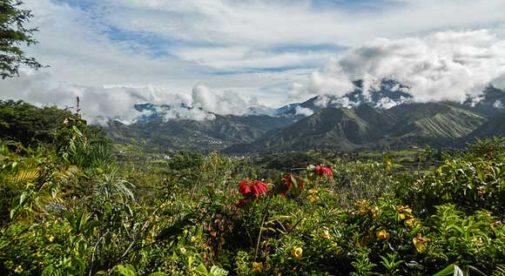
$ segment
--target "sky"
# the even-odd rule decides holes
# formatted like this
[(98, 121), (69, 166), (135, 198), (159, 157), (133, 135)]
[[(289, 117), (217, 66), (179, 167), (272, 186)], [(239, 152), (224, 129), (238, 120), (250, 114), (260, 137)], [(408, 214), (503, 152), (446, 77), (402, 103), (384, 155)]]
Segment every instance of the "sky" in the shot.
[(81, 98), (82, 110), (88, 118), (119, 118), (127, 122), (138, 116), (133, 108), (136, 103), (174, 104), (183, 103), (216, 113), (241, 115), (248, 112), (248, 107), (278, 107), (287, 103), (305, 100), (315, 95), (343, 95), (352, 89), (352, 80), (363, 79), (372, 85), (375, 79), (393, 78), (410, 86), (414, 99), (421, 102), (447, 100), (462, 101), (469, 95), (478, 96), (486, 85), (505, 86), (505, 1), (501, 0), (24, 0), (24, 7), (33, 11), (32, 25), (39, 29), (35, 36), (39, 43), (26, 49), (28, 54), (35, 57), (47, 67), (37, 71), (24, 68), (18, 78), (0, 81), (0, 99), (20, 99), (40, 105), (73, 106), (77, 95)]

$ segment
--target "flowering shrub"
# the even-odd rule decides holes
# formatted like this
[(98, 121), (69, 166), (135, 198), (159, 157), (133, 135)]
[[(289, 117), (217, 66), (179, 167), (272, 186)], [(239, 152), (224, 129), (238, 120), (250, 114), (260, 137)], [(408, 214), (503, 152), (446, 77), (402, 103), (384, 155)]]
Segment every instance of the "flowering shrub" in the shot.
[[(177, 154), (171, 161), (156, 160), (139, 169), (138, 160), (115, 161), (82, 163), (61, 159), (66, 148), (25, 149), (19, 154), (0, 142), (0, 274), (5, 275), (15, 274), (36, 275), (83, 275), (87, 274), (120, 275), (346, 275), (428, 275), (440, 272), (453, 274), (453, 270), (489, 275), (502, 273), (505, 262), (504, 155), (496, 151), (502, 147), (493, 146), (493, 151), (484, 150), (485, 156), (479, 158), (477, 154), (461, 155), (424, 172), (397, 172), (391, 162), (363, 162), (319, 161), (332, 166), (303, 166), (284, 171), (271, 171), (251, 165), (249, 160), (235, 160), (215, 154), (205, 156)], [(75, 151), (75, 160), (80, 160), (82, 152)], [(72, 141), (78, 143), (87, 140), (83, 137)]]

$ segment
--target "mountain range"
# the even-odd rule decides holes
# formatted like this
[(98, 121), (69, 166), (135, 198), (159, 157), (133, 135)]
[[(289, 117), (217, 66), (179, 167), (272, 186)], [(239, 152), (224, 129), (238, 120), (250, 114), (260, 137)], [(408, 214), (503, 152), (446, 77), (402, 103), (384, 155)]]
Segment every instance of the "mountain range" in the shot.
[[(290, 104), (268, 112), (251, 112), (247, 115), (240, 116), (230, 115), (223, 116), (188, 106), (176, 106), (179, 113), (173, 113), (174, 106), (167, 105), (159, 106), (148, 103), (134, 106), (142, 114), (131, 124), (125, 124), (118, 121), (110, 121), (106, 129), (111, 138), (119, 142), (143, 141), (146, 148), (153, 150), (177, 150), (206, 151), (215, 150), (233, 154), (242, 154), (254, 152), (299, 151), (314, 149), (327, 149), (337, 151), (351, 151), (363, 148), (384, 149), (397, 149), (415, 146), (459, 146), (472, 139), (505, 134), (505, 91), (489, 85), (479, 98), (469, 98), (463, 103), (447, 102), (414, 103), (408, 87), (390, 79), (386, 79), (366, 90), (362, 81), (354, 81), (355, 89), (343, 96), (322, 95), (313, 97), (304, 102)], [(180, 110), (201, 114), (204, 119), (196, 120), (185, 118)]]

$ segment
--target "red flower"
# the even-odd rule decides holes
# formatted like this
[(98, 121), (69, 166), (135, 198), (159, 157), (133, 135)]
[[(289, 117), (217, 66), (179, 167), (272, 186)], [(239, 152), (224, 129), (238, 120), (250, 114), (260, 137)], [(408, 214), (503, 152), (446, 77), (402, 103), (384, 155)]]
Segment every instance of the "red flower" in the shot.
[(251, 188), (248, 183), (248, 182), (244, 180), (239, 183), (239, 192), (244, 196), (245, 196), (251, 192)]
[(239, 192), (245, 197), (249, 196), (253, 196), (255, 198), (259, 197), (261, 194), (265, 194), (268, 190), (268, 186), (266, 183), (259, 181), (255, 180), (249, 181), (250, 182), (244, 180), (239, 183)]
[(255, 180), (249, 181), (250, 182), (244, 180), (239, 183), (239, 192), (245, 197), (235, 204), (238, 208), (243, 207), (250, 201), (248, 200), (256, 200), (260, 195), (265, 194), (266, 194), (268, 190), (268, 186), (266, 183), (259, 181)]
[(333, 172), (331, 168), (322, 166), (321, 165), (318, 165), (314, 168), (314, 172), (318, 175), (323, 175), (327, 177), (328, 178), (332, 178), (333, 176)]
[(266, 193), (268, 190), (268, 186), (266, 183), (259, 181), (254, 181), (256, 180), (252, 181), (251, 189), (253, 193), (255, 198), (259, 197), (262, 194), (266, 194)]

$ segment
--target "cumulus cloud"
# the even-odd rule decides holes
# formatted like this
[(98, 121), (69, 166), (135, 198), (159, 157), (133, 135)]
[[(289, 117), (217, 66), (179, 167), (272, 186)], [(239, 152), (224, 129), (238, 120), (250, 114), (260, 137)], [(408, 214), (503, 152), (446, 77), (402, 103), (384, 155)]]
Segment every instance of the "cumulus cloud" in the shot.
[(505, 75), (505, 39), (497, 33), (490, 30), (456, 32), (452, 31), (440, 32), (424, 36), (399, 39), (377, 39), (356, 48), (350, 49), (339, 59), (332, 62), (322, 70), (312, 74), (308, 84), (294, 91), (296, 95), (319, 94), (327, 94), (341, 96), (351, 90), (352, 85), (351, 80), (364, 79), (364, 91), (371, 91), (377, 81), (386, 78), (394, 79), (410, 87), (409, 92), (414, 97), (414, 101), (422, 102), (433, 101), (463, 101), (468, 97), (477, 97), (487, 85), (492, 84), (499, 86)]
[(200, 107), (204, 110), (215, 113), (220, 114), (243, 115), (249, 112), (251, 107), (258, 106), (257, 99), (253, 98), (247, 101), (242, 98), (237, 94), (231, 91), (225, 91), (221, 93), (212, 91), (210, 88), (203, 84), (199, 84), (194, 87), (192, 92), (193, 104), (194, 107)]
[[(231, 91), (214, 91), (204, 84), (199, 84), (194, 87), (192, 93), (186, 92), (176, 92), (167, 87), (151, 85), (144, 86), (140, 85), (115, 85), (93, 86), (79, 86), (55, 81), (49, 72), (22, 72), (23, 83), (13, 79), (3, 80), (1, 98), (6, 99), (24, 100), (41, 106), (46, 105), (56, 105), (62, 108), (69, 108), (75, 111), (76, 97), (80, 97), (80, 103), (83, 116), (92, 123), (103, 124), (112, 118), (125, 123), (131, 123), (140, 117), (151, 115), (153, 111), (161, 114), (165, 121), (175, 119), (200, 120), (211, 120), (215, 118), (214, 114), (223, 115), (244, 115), (250, 112), (249, 107), (263, 108), (255, 98), (246, 100)], [(155, 110), (148, 110), (138, 111), (134, 108), (135, 104), (151, 103), (155, 105)], [(167, 105), (171, 108), (162, 108)]]
[(116, 8), (117, 12), (109, 17), (110, 22), (128, 29), (151, 32), (165, 36), (169, 35), (183, 41), (217, 41), (219, 45), (253, 45), (260, 49), (281, 45), (297, 45), (338, 44), (354, 47), (376, 36), (387, 37), (397, 37), (412, 33), (431, 31), (435, 29), (460, 28), (470, 28), (503, 21), (504, 2), (500, 0), (485, 0), (481, 1), (467, 0), (384, 0), (368, 7), (352, 4), (356, 1), (312, 0), (277, 0), (273, 1), (259, 0), (236, 1), (228, 0), (203, 1), (199, 0), (174, 0), (170, 1), (150, 0), (102, 0)]
[(295, 109), (295, 115), (302, 115), (308, 117), (306, 116), (311, 116), (314, 112), (313, 110), (309, 108), (305, 108), (300, 106), (297, 106)]

